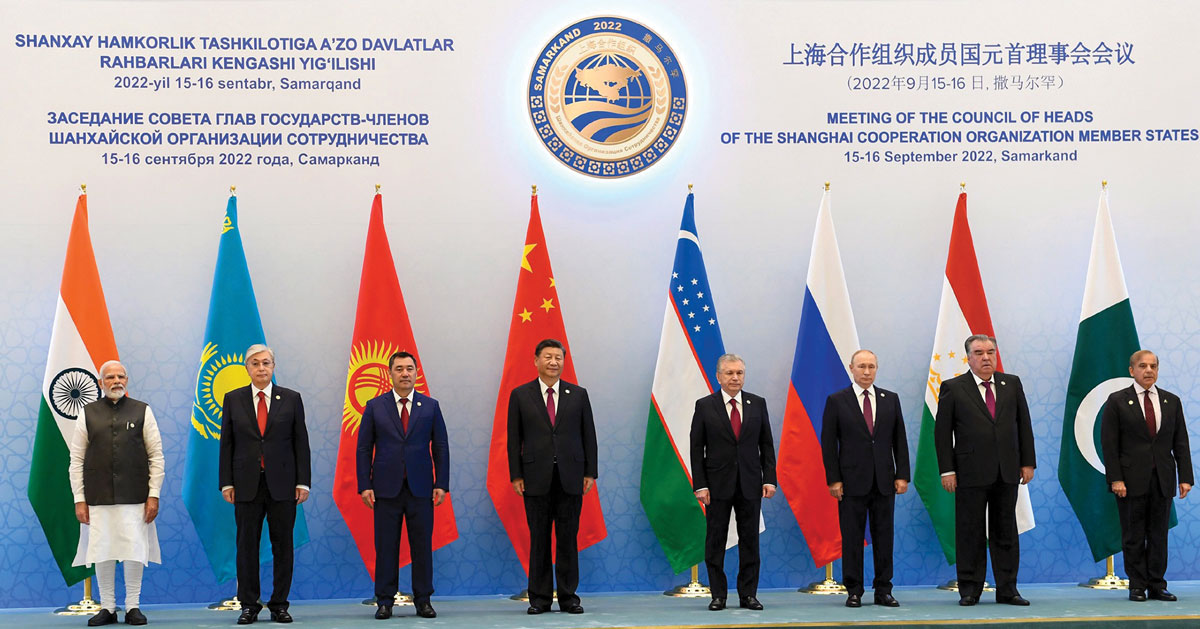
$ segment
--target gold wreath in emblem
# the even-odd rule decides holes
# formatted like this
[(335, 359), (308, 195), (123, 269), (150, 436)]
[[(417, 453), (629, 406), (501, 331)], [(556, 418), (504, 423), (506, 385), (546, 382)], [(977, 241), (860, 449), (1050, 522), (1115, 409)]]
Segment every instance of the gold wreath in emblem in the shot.
[(216, 343), (207, 343), (202, 351), (191, 420), (192, 427), (205, 439), (219, 439), (222, 414), (222, 403), (227, 392), (250, 384), (250, 377), (244, 366), (244, 356), (239, 353), (221, 355)]
[[(392, 390), (391, 380), (388, 368), (388, 360), (390, 356), (401, 349), (397, 345), (379, 341), (363, 341), (353, 347), (349, 363), (342, 424), (343, 431), (348, 430), (353, 434), (358, 430), (367, 402), (373, 398)], [(427, 388), (418, 361), (418, 372), (415, 389), (423, 394), (427, 394)]]

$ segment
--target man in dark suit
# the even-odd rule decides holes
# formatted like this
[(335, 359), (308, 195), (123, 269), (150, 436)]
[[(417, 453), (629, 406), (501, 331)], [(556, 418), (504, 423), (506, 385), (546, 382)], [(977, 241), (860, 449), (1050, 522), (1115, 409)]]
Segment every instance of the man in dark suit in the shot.
[(873, 386), (877, 373), (877, 357), (869, 350), (859, 350), (853, 354), (849, 366), (854, 381), (852, 386), (829, 395), (823, 411), (821, 442), (827, 482), (831, 495), (838, 500), (839, 523), (842, 540), (843, 580), (848, 593), (846, 607), (860, 607), (864, 589), (863, 564), (865, 527), (869, 516), (875, 575), (873, 583), (875, 604), (891, 607), (900, 606), (892, 594), (894, 519), (895, 494), (906, 494), (910, 477), (909, 455), (900, 402), (897, 394)]
[(695, 494), (706, 509), (705, 559), (712, 598), (708, 610), (719, 611), (726, 607), (727, 589), (724, 561), (731, 510), (735, 515), (739, 553), (737, 584), (740, 607), (760, 611), (764, 606), (756, 599), (760, 564), (758, 536), (762, 498), (773, 498), (777, 486), (773, 440), (765, 399), (744, 391), (745, 362), (738, 355), (726, 354), (718, 358), (716, 376), (721, 390), (697, 400), (690, 430), (690, 458)]
[(251, 379), (251, 385), (227, 392), (222, 403), (219, 480), (224, 499), (234, 505), (237, 530), (237, 594), (242, 610), (237, 624), (252, 624), (260, 611), (259, 548), (264, 515), (267, 521), (274, 562), (273, 592), (267, 604), (273, 621), (284, 623), (293, 622), (287, 608), (293, 568), (293, 532), (297, 505), (308, 499), (311, 480), (309, 443), (302, 400), (299, 393), (273, 384), (274, 353), (267, 345), (255, 344), (246, 350), (245, 365)]
[(1194, 483), (1187, 430), (1180, 398), (1155, 386), (1159, 364), (1155, 354), (1145, 349), (1131, 355), (1129, 371), (1134, 380), (1133, 386), (1115, 392), (1109, 396), (1103, 409), (1101, 423), (1101, 439), (1107, 479), (1116, 498), (1121, 528), (1125, 567), (1129, 577), (1129, 600), (1146, 601), (1148, 588), (1150, 599), (1175, 602), (1176, 597), (1166, 589), (1167, 537), (1172, 499), (1175, 494), (1177, 469), (1179, 498), (1185, 498)]
[(446, 426), (437, 400), (415, 391), (417, 368), (415, 357), (407, 352), (396, 352), (389, 359), (389, 371), (394, 389), (369, 401), (364, 410), (357, 440), (357, 476), (359, 492), (365, 504), (373, 510), (376, 558), (375, 576), (377, 605), (376, 619), (390, 619), (398, 587), (399, 547), (403, 520), (407, 524), (412, 570), (413, 599), (418, 616), (433, 618), (437, 615), (430, 602), (432, 591), (432, 555), (433, 509), (442, 503), (448, 491), (449, 450)]
[[(529, 614), (540, 614), (550, 610), (556, 581), (560, 610), (574, 614), (585, 612), (576, 593), (578, 585), (578, 534), (583, 495), (593, 488), (597, 475), (597, 438), (588, 393), (583, 387), (559, 379), (566, 355), (562, 343), (553, 339), (540, 341), (535, 350), (535, 363), (539, 376), (531, 382), (514, 388), (510, 395), (507, 419), (507, 442), (510, 477), (515, 491), (523, 497), (530, 533), (529, 578), (528, 582)], [(557, 567), (551, 562), (551, 531), (556, 539)]]
[(1016, 511), (1019, 484), (1026, 484), (1033, 479), (1036, 462), (1031, 421), (1021, 382), (1015, 375), (996, 372), (997, 346), (994, 338), (986, 335), (972, 335), (964, 342), (970, 372), (943, 382), (939, 392), (935, 426), (935, 443), (943, 487), (955, 494), (957, 574), (961, 606), (973, 606), (980, 600), (986, 571), (987, 551), (990, 547), (996, 586), (996, 603), (1026, 606), (1030, 603), (1020, 595), (1016, 587), (1020, 555)]

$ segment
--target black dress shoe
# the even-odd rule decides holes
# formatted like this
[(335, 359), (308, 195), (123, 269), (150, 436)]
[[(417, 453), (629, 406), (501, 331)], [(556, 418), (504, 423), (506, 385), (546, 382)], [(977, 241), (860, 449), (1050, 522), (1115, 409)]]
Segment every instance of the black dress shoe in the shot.
[(899, 607), (900, 605), (896, 599), (890, 593), (874, 594), (874, 604), (889, 607)]
[(279, 623), (290, 623), (294, 621), (287, 610), (271, 610), (270, 616), (272, 621)]
[(743, 608), (758, 611), (763, 610), (763, 606), (756, 597), (752, 596), (740, 597), (740, 607)]
[(392, 606), (388, 605), (378, 605), (377, 609), (375, 613), (374, 618), (378, 620), (385, 620), (391, 618), (392, 614)]
[(87, 625), (92, 627), (97, 626), (101, 626), (109, 624), (113, 624), (117, 622), (116, 614), (103, 607), (99, 612), (89, 619)]
[(845, 606), (851, 608), (857, 608), (861, 607), (861, 596), (857, 594), (849, 594), (845, 603)]
[(531, 605), (527, 610), (527, 614), (532, 615), (536, 615), (544, 613), (550, 611), (550, 606), (541, 606)]
[(1145, 591), (1140, 589), (1129, 589), (1129, 600), (1137, 602), (1145, 602), (1147, 599)]
[(253, 624), (257, 619), (258, 614), (261, 608), (242, 608), (241, 614), (238, 616), (237, 624), (242, 625)]
[(1029, 606), (1030, 602), (1018, 594), (1005, 598), (997, 597), (996, 601), (999, 604), (1005, 604), (1017, 606)]
[(708, 611), (720, 611), (726, 609), (726, 598), (713, 598), (708, 607)]
[(145, 615), (141, 612), (139, 608), (132, 608), (126, 612), (124, 623), (131, 625), (145, 625), (149, 622)]
[(581, 604), (575, 603), (564, 608), (561, 610), (571, 614), (584, 614), (584, 609)]
[(963, 596), (960, 598), (959, 605), (962, 606), (975, 606), (978, 602), (978, 598), (974, 596), (968, 596)]
[(416, 604), (416, 612), (418, 616), (425, 618), (436, 618), (437, 614), (430, 602), (425, 601)]
[(1150, 589), (1148, 597), (1155, 600), (1170, 602), (1176, 601), (1177, 597), (1166, 589), (1158, 590)]

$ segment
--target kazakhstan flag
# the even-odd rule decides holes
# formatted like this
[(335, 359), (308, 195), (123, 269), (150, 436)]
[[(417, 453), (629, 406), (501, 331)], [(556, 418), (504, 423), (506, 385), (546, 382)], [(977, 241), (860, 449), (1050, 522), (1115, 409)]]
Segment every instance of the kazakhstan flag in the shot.
[[(254, 344), (266, 342), (238, 227), (236, 196), (230, 196), (222, 229), (191, 419), (183, 492), (186, 506), (218, 582), (223, 583), (236, 577), (236, 530), (233, 505), (224, 501), (218, 487), (219, 444), (222, 412), (221, 402), (227, 392), (250, 384), (250, 378), (244, 366), (244, 350)], [(294, 545), (298, 547), (310, 540), (303, 511), (299, 505), (294, 532)], [(263, 563), (271, 560), (271, 548), (264, 525), (260, 559)]]

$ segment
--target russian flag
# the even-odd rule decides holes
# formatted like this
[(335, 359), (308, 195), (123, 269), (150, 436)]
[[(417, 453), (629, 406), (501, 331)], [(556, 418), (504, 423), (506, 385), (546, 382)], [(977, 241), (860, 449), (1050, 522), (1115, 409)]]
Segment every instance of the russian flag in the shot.
[(830, 210), (830, 194), (827, 188), (822, 198), (817, 217), (780, 443), (777, 469), (780, 486), (801, 529), (816, 566), (822, 567), (841, 556), (841, 542), (836, 501), (828, 492), (819, 439), (824, 403), (829, 395), (852, 384), (847, 365), (859, 344)]

